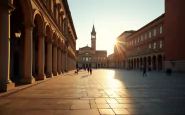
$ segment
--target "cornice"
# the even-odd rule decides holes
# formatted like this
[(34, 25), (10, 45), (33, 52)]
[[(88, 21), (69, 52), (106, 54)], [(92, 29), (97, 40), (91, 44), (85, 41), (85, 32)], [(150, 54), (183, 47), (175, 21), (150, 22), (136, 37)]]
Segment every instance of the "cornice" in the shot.
[(61, 37), (65, 40), (66, 40), (66, 39), (63, 34), (61, 30), (60, 29), (60, 28), (53, 17), (50, 11), (51, 10), (47, 10), (49, 9), (42, 3), (43, 2), (39, 0), (37, 1), (38, 0), (33, 0), (33, 1), (37, 7), (40, 12), (42, 12), (44, 18), (45, 18), (49, 21), (50, 25), (54, 27), (55, 28), (55, 32), (56, 30), (58, 34), (59, 33)]

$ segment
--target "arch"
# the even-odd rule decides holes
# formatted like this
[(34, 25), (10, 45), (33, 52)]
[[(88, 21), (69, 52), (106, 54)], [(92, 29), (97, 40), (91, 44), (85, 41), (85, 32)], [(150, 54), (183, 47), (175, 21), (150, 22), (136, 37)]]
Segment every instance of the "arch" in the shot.
[(137, 66), (136, 59), (135, 57), (134, 60), (134, 69), (138, 68), (135, 66)]
[(51, 28), (49, 24), (46, 24), (45, 28), (46, 38), (48, 40), (52, 41), (52, 33)]
[(139, 69), (139, 58), (136, 58), (136, 69)]
[(156, 70), (156, 56), (154, 56), (156, 55), (152, 56), (152, 60), (153, 70)]
[(140, 69), (142, 69), (143, 64), (143, 60), (141, 56), (140, 58)]
[[(31, 0), (22, 0), (20, 1), (21, 5), (21, 6), (23, 10), (25, 22), (33, 22), (33, 20), (32, 13), (33, 15), (32, 11), (33, 7), (32, 9), (32, 5), (30, 1)], [(14, 6), (15, 2), (16, 1), (18, 0), (16, 0), (11, 0), (11, 2)]]
[(52, 37), (52, 41), (56, 43), (58, 38), (57, 37), (56, 33), (54, 32)]
[(46, 31), (43, 30), (45, 29), (44, 26), (44, 19), (41, 13), (39, 12), (41, 11), (35, 10), (34, 11), (33, 16), (34, 24), (36, 20), (37, 21), (38, 27), (38, 32), (42, 34)]
[(146, 57), (148, 58), (148, 70), (150, 71), (152, 69), (151, 64), (151, 56)]
[(162, 55), (158, 55), (157, 60), (158, 65), (157, 63), (158, 66), (158, 70), (162, 70), (162, 61), (163, 63)]
[(145, 56), (143, 59), (143, 66), (146, 70), (147, 66), (146, 68), (147, 64), (147, 60)]

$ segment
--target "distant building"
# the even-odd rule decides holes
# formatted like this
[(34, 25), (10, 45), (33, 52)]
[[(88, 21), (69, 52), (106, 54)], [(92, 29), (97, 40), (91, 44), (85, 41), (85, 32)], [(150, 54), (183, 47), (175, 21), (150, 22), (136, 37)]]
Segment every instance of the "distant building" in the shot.
[(129, 30), (131, 31), (126, 31), (124, 32), (116, 38), (117, 43), (114, 45), (114, 62), (115, 62), (114, 66), (117, 68), (125, 68), (125, 60), (126, 46), (126, 37), (127, 37), (135, 32), (134, 30)]
[(85, 68), (89, 67), (96, 68), (102, 68), (107, 67), (107, 51), (105, 50), (96, 50), (96, 33), (94, 25), (93, 24), (93, 28), (91, 34), (91, 47), (88, 46), (88, 45), (84, 47), (80, 48), (78, 48), (80, 49), (76, 51), (77, 58), (77, 62), (76, 66), (79, 68)]
[(115, 53), (111, 54), (107, 57), (107, 67), (110, 68), (115, 68), (115, 64), (114, 57), (115, 59), (114, 54)]

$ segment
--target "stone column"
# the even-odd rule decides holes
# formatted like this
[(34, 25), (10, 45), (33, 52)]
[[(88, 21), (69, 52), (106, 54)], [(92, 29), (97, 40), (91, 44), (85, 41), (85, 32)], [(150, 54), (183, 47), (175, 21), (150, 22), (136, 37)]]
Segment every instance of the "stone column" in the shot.
[(54, 44), (53, 49), (53, 60), (52, 58), (53, 66), (53, 75), (56, 76), (58, 75), (57, 70), (57, 46), (58, 45)]
[(38, 36), (40, 37), (37, 39), (39, 39), (38, 43), (39, 41), (38, 46), (38, 75), (36, 79), (38, 80), (42, 80), (46, 79), (46, 77), (44, 73), (44, 69), (45, 55), (45, 48), (44, 44), (45, 46), (44, 38), (45, 40), (45, 36), (46, 35), (42, 34)]
[(151, 70), (153, 70), (153, 58), (151, 58)]
[(9, 77), (10, 77), (10, 16), (11, 10), (7, 7), (2, 5), (0, 8), (0, 15), (1, 13), (0, 22), (0, 70), (1, 74), (0, 79), (0, 91), (7, 91), (13, 89), (15, 85), (12, 82)]
[(24, 74), (22, 80), (21, 78), (21, 82), (26, 83), (31, 83), (35, 82), (35, 79), (32, 75), (32, 69), (33, 53), (33, 47), (32, 49), (33, 45), (33, 36), (32, 38), (33, 24), (31, 23), (26, 23), (25, 26), (25, 44), (24, 59)]
[(62, 48), (58, 47), (57, 54), (57, 70), (58, 74), (61, 74), (61, 49)]
[(66, 48), (65, 57), (65, 70), (69, 71), (68, 70), (68, 64), (67, 66), (68, 62), (68, 52)]
[(62, 74), (63, 68), (63, 52), (61, 48), (61, 59), (60, 57), (61, 63), (60, 62), (61, 67), (60, 70)]
[(156, 70), (158, 70), (158, 58), (156, 56), (156, 63), (155, 61), (156, 65)]
[(47, 44), (47, 62), (46, 69), (47, 77), (53, 77), (52, 70), (52, 41), (49, 41), (48, 39)]

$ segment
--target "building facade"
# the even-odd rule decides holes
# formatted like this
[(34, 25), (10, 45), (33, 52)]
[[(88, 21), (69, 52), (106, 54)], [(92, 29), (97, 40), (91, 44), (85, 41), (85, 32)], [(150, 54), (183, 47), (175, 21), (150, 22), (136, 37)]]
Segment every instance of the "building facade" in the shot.
[(110, 68), (115, 68), (115, 63), (114, 59), (115, 61), (114, 57), (115, 58), (114, 54), (115, 53), (111, 54), (107, 57), (107, 67)]
[(126, 64), (126, 68), (133, 69), (140, 69), (145, 68), (149, 70), (151, 69), (154, 70), (163, 70), (164, 68), (164, 45), (163, 47), (164, 39), (165, 39), (164, 36), (165, 36), (163, 30), (164, 18), (164, 14), (162, 15), (148, 24), (138, 30), (137, 31), (126, 38), (126, 42), (127, 46), (126, 51), (126, 60), (125, 58)]
[(84, 47), (80, 48), (78, 48), (80, 49), (76, 51), (77, 59), (77, 65), (75, 65), (79, 68), (86, 68), (90, 67), (95, 68), (102, 68), (107, 67), (107, 51), (103, 50), (96, 50), (96, 33), (94, 25), (93, 24), (93, 28), (91, 34), (91, 47), (88, 46), (88, 45)]
[(167, 38), (164, 43), (165, 47), (164, 49), (165, 51), (165, 64), (166, 68), (172, 68), (172, 70), (177, 71), (185, 71), (185, 55), (184, 51), (185, 47), (185, 36), (184, 32), (185, 28), (185, 15), (184, 11), (185, 1), (183, 0), (165, 0), (165, 26), (164, 30), (166, 34), (165, 33), (165, 38)]
[[(185, 29), (185, 13), (183, 12), (185, 4), (185, 0), (165, 0), (165, 13), (141, 28), (132, 34), (126, 37), (125, 41), (127, 45), (126, 50), (126, 54), (123, 56), (117, 55), (115, 59), (115, 64), (116, 62), (119, 68), (119, 60), (123, 59), (125, 63), (125, 67), (129, 69), (140, 69), (145, 68), (148, 70), (165, 70), (169, 68), (173, 71), (185, 71), (185, 54), (183, 50), (184, 48), (185, 50), (185, 34), (182, 33)], [(115, 52), (117, 52), (122, 48), (117, 48)], [(124, 44), (120, 46), (124, 47)], [(123, 57), (125, 56), (126, 58)]]
[(62, 73), (63, 71), (67, 71), (75, 69), (76, 63), (76, 53), (75, 55), (76, 47), (76, 40), (77, 38), (70, 11), (67, 0), (2, 0), (0, 3), (0, 24), (0, 69), (1, 73), (0, 80), (0, 91), (7, 91), (14, 88), (14, 83), (18, 81), (24, 83), (32, 83), (36, 80), (43, 80), (49, 77), (55, 76)]

